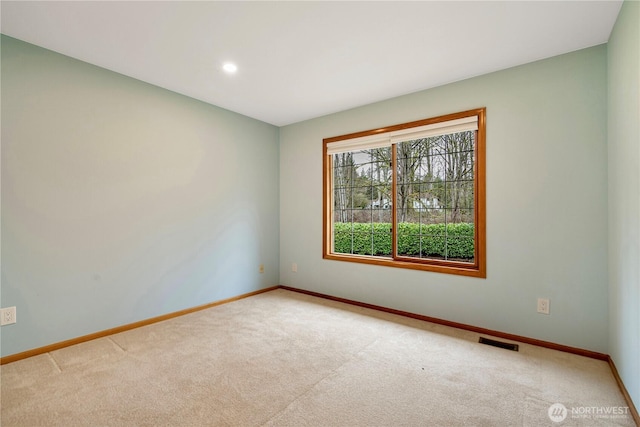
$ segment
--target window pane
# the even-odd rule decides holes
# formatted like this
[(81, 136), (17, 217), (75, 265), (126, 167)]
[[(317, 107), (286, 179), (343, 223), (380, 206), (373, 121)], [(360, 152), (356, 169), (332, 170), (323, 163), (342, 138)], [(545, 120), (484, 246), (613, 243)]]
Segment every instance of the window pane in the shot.
[(420, 231), (419, 224), (403, 222), (398, 224), (397, 233), (397, 252), (399, 256), (412, 257), (419, 257), (421, 252), (420, 237)]
[[(388, 257), (391, 253), (390, 235), (391, 221), (391, 204), (390, 190), (392, 176), (391, 171), (391, 148), (376, 149), (342, 153), (333, 155), (334, 197), (334, 252), (363, 255), (375, 255), (379, 253)], [(377, 235), (383, 230), (384, 234)]]
[[(398, 227), (398, 255), (401, 256), (473, 262), (474, 246), (473, 224), (474, 220), (474, 132), (461, 132), (453, 134), (402, 142), (397, 145), (397, 196), (396, 203)], [(471, 230), (470, 239), (466, 233)]]
[(445, 259), (446, 238), (444, 234), (428, 234), (422, 237), (422, 244), (423, 250), (422, 255), (424, 258), (439, 259)]
[(365, 231), (365, 227), (362, 226), (366, 224), (358, 224), (353, 235), (353, 253), (361, 255), (372, 255), (372, 233)]
[(473, 262), (474, 256), (474, 240), (473, 236), (462, 237), (460, 236), (447, 236), (447, 259), (452, 260), (468, 262)]
[(342, 223), (334, 223), (334, 252), (339, 253), (345, 253), (349, 254), (352, 253), (352, 234), (348, 224)]
[[(386, 231), (387, 232), (379, 232), (373, 234), (373, 245), (374, 251), (373, 255), (387, 257), (391, 257), (392, 253), (392, 238), (390, 232)], [(388, 229), (387, 226), (383, 228)]]

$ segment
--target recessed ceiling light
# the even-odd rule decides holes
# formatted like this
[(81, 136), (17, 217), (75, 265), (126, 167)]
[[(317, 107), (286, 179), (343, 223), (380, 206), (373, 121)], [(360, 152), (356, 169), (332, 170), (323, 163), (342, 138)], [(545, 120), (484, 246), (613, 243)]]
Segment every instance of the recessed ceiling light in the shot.
[(223, 70), (228, 73), (231, 74), (235, 73), (237, 71), (237, 67), (235, 64), (228, 62), (223, 65)]

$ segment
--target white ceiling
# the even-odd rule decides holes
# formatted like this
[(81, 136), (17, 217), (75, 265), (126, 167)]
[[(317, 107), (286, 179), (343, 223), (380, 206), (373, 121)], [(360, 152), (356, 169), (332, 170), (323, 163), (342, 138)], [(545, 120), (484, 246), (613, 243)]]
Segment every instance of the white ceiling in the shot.
[[(17, 2), (1, 1), (1, 33), (275, 125), (281, 126), (607, 42), (621, 6), (622, 1), (537, 1), (529, 2), (479, 1), (367, 2), (181, 2), (177, 1), (117, 2)], [(237, 74), (230, 76), (220, 70), (224, 61), (234, 61), (239, 67)]]

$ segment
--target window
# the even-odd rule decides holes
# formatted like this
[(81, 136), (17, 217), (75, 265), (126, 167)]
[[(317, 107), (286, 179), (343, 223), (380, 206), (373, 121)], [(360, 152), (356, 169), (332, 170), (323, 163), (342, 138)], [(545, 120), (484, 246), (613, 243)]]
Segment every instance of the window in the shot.
[(486, 277), (485, 241), (485, 108), (329, 138), (323, 141), (324, 186), (323, 257), (327, 259), (366, 263), (480, 277)]

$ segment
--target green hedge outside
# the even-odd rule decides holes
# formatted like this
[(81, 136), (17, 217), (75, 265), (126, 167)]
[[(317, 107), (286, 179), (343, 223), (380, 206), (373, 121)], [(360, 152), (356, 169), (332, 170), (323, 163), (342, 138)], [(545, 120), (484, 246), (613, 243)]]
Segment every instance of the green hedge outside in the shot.
[[(474, 259), (474, 224), (468, 223), (432, 224), (398, 223), (398, 254), (406, 256), (455, 258)], [(339, 253), (385, 256), (391, 256), (391, 223), (334, 223), (334, 252)]]

